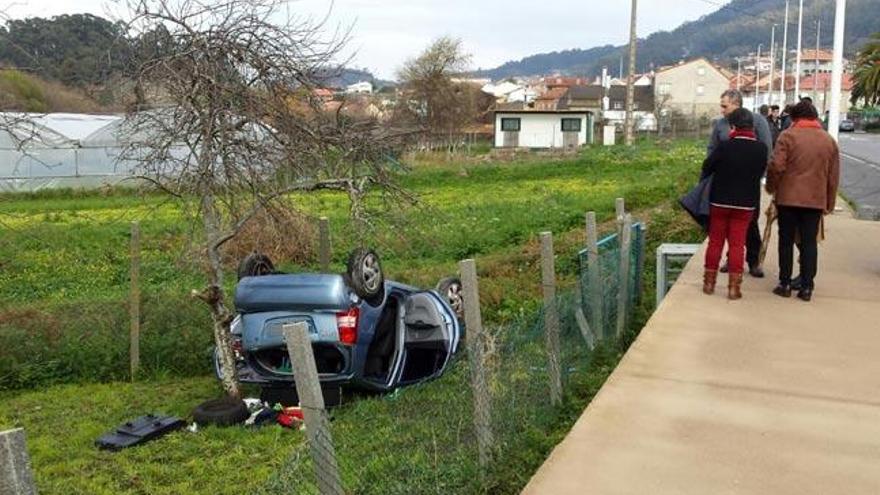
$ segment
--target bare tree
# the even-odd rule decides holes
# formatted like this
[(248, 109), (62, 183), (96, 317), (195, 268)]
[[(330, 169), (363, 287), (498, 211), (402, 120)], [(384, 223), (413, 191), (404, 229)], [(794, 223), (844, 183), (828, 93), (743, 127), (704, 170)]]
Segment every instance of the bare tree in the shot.
[(434, 139), (450, 141), (458, 134), (463, 126), (474, 121), (479, 112), (476, 106), (477, 99), (467, 84), (453, 82), (453, 76), (461, 74), (468, 70), (472, 57), (464, 52), (461, 40), (443, 37), (434, 42), (419, 56), (406, 62), (398, 75), (403, 87), (403, 104), (399, 106), (415, 122)]
[(366, 193), (376, 185), (388, 195), (406, 196), (395, 184), (387, 163), (406, 135), (381, 128), (375, 121), (350, 122), (339, 115), (325, 115), (312, 91), (329, 75), (333, 74), (334, 61), (348, 35), (344, 32), (325, 37), (323, 24), (282, 15), (283, 0), (226, 0), (218, 3), (199, 0), (138, 0), (131, 3), (130, 31), (140, 40), (133, 69), (137, 97), (124, 124), (127, 144), (125, 158), (138, 161), (137, 176), (180, 201), (196, 227), (208, 262), (207, 287), (195, 294), (210, 307), (224, 387), (230, 396), (240, 396), (228, 327), (234, 314), (225, 303), (222, 247), (237, 235), (249, 219), (294, 192), (330, 189), (347, 193), (352, 202), (352, 217), (363, 222), (368, 214), (363, 206)]
[(663, 135), (663, 125), (664, 119), (669, 112), (669, 103), (672, 97), (668, 94), (658, 94), (655, 100), (654, 111), (654, 115), (657, 126), (658, 137)]

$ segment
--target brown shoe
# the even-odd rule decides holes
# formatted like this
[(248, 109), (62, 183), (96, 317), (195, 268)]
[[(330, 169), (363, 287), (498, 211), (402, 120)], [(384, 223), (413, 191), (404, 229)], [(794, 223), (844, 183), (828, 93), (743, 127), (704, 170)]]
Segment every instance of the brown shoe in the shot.
[(704, 272), (704, 277), (703, 292), (708, 295), (714, 294), (717, 277), (717, 270), (712, 270), (706, 269)]
[(741, 273), (736, 274), (732, 273), (729, 274), (728, 295), (728, 299), (733, 300), (738, 300), (742, 298), (741, 286), (743, 279), (743, 274)]

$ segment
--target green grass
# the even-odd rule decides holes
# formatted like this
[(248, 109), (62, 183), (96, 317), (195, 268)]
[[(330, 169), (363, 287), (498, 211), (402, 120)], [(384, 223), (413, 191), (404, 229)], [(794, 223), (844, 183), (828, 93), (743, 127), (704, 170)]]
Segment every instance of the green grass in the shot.
[[(143, 357), (145, 376), (207, 374), (211, 340), (206, 309), (187, 296), (192, 288), (200, 288), (204, 280), (187, 241), (190, 229), (176, 206), (158, 197), (112, 191), (108, 194), (52, 193), (0, 197), (0, 379), (0, 388), (24, 388), (63, 382), (125, 379), (127, 375), (127, 318), (129, 221), (140, 220), (142, 233)], [(556, 240), (562, 251), (576, 242), (584, 211), (596, 210), (601, 222), (613, 217), (614, 197), (626, 197), (629, 209), (637, 211), (668, 202), (694, 180), (701, 151), (694, 143), (649, 144), (633, 150), (620, 147), (588, 149), (573, 159), (527, 158), (511, 163), (458, 162), (420, 162), (400, 179), (404, 186), (420, 196), (420, 206), (381, 217), (366, 242), (379, 250), (388, 278), (431, 288), (441, 278), (456, 273), (458, 260), (477, 256), (482, 277), (485, 318), (502, 322), (535, 307), (538, 291), (535, 241), (538, 231), (576, 232), (568, 241)], [(356, 244), (347, 223), (346, 198), (328, 193), (293, 198), (308, 214), (329, 216), (334, 249), (333, 269), (342, 271), (346, 253)], [(314, 255), (313, 262), (298, 266), (280, 259), (282, 268), (290, 270), (316, 269)], [(560, 258), (560, 269), (571, 276), (575, 268), (572, 257)]]
[[(280, 429), (210, 428), (194, 433), (183, 431), (144, 446), (117, 453), (99, 452), (92, 443), (100, 434), (137, 415), (158, 412), (186, 417), (195, 405), (221, 393), (209, 370), (210, 332), (205, 309), (184, 296), (202, 280), (198, 270), (184, 254), (187, 229), (177, 209), (157, 196), (138, 197), (122, 191), (105, 193), (55, 192), (0, 197), (0, 387), (14, 390), (0, 391), (0, 428), (24, 426), (41, 494), (261, 493), (312, 492), (311, 466), (301, 432)], [(419, 160), (402, 183), (421, 196), (422, 205), (400, 217), (384, 217), (369, 241), (379, 249), (389, 278), (426, 286), (455, 271), (459, 258), (477, 257), (484, 319), (496, 338), (497, 365), (491, 382), (499, 447), (490, 470), (481, 478), (476, 462), (466, 359), (460, 359), (441, 379), (389, 395), (361, 398), (333, 411), (333, 433), (345, 484), (353, 493), (513, 493), (519, 491), (556, 443), (562, 438), (612, 370), (635, 333), (586, 354), (567, 310), (562, 324), (566, 399), (560, 408), (548, 405), (541, 328), (537, 232), (553, 230), (562, 294), (573, 285), (577, 271), (576, 253), (583, 242), (583, 212), (597, 210), (603, 233), (612, 231), (614, 197), (626, 197), (629, 209), (649, 225), (644, 290), (632, 326), (639, 329), (653, 311), (653, 253), (660, 242), (694, 242), (701, 236), (685, 215), (672, 206), (698, 173), (701, 151), (697, 143), (647, 144), (637, 149), (590, 149), (571, 159), (525, 158), (511, 163)], [(142, 382), (92, 383), (127, 379), (127, 277), (128, 221), (140, 219), (144, 235)], [(341, 269), (345, 253), (354, 241), (347, 237), (345, 200), (331, 193), (295, 198), (308, 213), (331, 217), (336, 269)], [(313, 262), (301, 266), (286, 263), (288, 269), (315, 268)]]

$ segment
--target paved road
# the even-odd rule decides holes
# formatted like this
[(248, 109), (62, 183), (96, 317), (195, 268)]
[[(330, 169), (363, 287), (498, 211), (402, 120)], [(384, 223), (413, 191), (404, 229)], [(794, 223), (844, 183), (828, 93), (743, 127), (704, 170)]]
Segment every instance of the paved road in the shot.
[(841, 185), (842, 193), (851, 201), (855, 203), (860, 218), (880, 220), (880, 134), (850, 134), (840, 133), (840, 145), (842, 153), (841, 174)]
[(526, 487), (524, 495), (707, 495), (787, 495), (880, 494), (880, 317), (880, 222), (857, 221), (841, 211), (826, 218), (827, 239), (821, 244), (816, 292), (811, 303), (771, 295), (776, 269), (775, 249), (770, 249), (766, 265), (771, 275), (764, 279), (746, 278), (743, 301), (730, 302), (725, 299), (727, 277), (720, 277), (719, 293), (711, 297), (701, 295), (702, 250), (691, 262), (584, 414)]

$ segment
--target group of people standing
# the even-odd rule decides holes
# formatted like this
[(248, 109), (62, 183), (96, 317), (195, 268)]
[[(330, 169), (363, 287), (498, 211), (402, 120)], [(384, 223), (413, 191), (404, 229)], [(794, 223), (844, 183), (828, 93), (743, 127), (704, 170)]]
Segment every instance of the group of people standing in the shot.
[[(766, 175), (766, 191), (772, 195), (778, 218), (779, 285), (772, 292), (783, 297), (791, 297), (793, 289), (801, 300), (811, 301), (818, 260), (817, 247), (823, 215), (834, 212), (839, 176), (839, 151), (836, 141), (823, 129), (812, 101), (806, 99), (786, 108), (786, 115), (780, 116), (777, 108), (762, 108), (761, 115), (742, 108), (742, 94), (734, 89), (722, 93), (720, 105), (723, 117), (715, 122), (702, 170), (702, 180), (711, 177), (709, 223), (709, 242), (705, 257), (703, 293), (714, 294), (718, 271), (729, 272), (728, 297), (733, 300), (742, 298), (741, 288), (746, 264), (750, 275), (757, 278), (765, 277), (759, 256), (762, 242), (758, 222), (760, 214), (761, 182)], [(792, 278), (794, 245), (798, 246), (800, 276)], [(728, 247), (728, 262), (721, 268), (722, 252), (726, 243)]]

